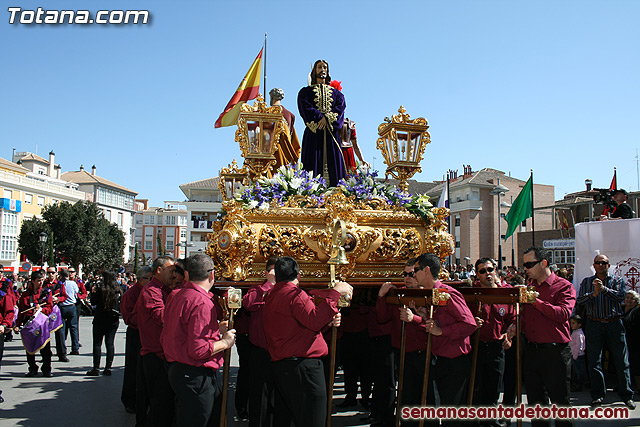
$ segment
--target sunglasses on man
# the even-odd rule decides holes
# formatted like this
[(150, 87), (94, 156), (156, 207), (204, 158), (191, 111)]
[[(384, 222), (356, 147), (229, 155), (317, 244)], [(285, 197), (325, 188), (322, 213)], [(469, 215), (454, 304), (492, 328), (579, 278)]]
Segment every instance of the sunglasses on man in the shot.
[(488, 268), (479, 269), (478, 272), (479, 274), (483, 274), (490, 273), (494, 272), (496, 270), (492, 267), (486, 267)]
[(525, 268), (530, 269), (534, 267), (536, 265), (542, 261), (543, 260), (537, 260), (539, 261), (524, 262), (523, 265)]

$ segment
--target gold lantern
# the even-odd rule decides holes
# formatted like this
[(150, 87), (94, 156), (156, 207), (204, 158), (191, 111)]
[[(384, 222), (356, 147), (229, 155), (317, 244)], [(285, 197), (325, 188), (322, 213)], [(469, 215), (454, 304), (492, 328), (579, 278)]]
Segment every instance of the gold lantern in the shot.
[(235, 159), (233, 159), (232, 163), (227, 166), (229, 167), (220, 169), (218, 187), (224, 200), (229, 200), (233, 199), (233, 196), (236, 191), (241, 189), (248, 184), (248, 171), (246, 167), (239, 168)]
[(268, 107), (261, 95), (257, 96), (254, 105), (244, 104), (239, 115), (238, 126), (234, 139), (239, 143), (242, 155), (245, 159), (244, 166), (248, 170), (250, 179), (255, 181), (267, 174), (272, 166), (276, 164), (275, 152), (279, 146), (280, 138), (286, 130), (286, 122), (282, 114), (282, 108), (278, 105)]
[(400, 181), (399, 187), (403, 192), (407, 192), (408, 188), (407, 180), (417, 172), (421, 171), (420, 162), (422, 160), (426, 144), (430, 143), (430, 134), (426, 131), (429, 127), (426, 119), (422, 117), (412, 120), (404, 107), (400, 106), (398, 115), (392, 115), (391, 121), (385, 117), (385, 122), (379, 125), (378, 132), (377, 148), (381, 150), (384, 158), (384, 162), (387, 166), (385, 177), (391, 175)]

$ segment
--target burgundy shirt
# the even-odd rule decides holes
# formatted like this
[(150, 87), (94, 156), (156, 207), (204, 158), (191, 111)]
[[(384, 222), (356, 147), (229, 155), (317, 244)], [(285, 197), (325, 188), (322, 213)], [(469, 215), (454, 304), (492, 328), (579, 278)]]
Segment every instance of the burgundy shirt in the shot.
[[(402, 322), (400, 319), (400, 306), (393, 304), (387, 304), (386, 295), (377, 299), (376, 307), (377, 317), (378, 321), (383, 323), (391, 320), (392, 327), (391, 332), (391, 343), (394, 348), (401, 349), (401, 334)], [(407, 323), (405, 329), (406, 339), (405, 344), (406, 352), (422, 351), (426, 350), (427, 334), (423, 319), (418, 315), (414, 313), (412, 322)]]
[(275, 284), (266, 298), (263, 310), (264, 331), (266, 336), (267, 348), (273, 361), (294, 357), (301, 357), (308, 358), (324, 356), (328, 354), (328, 347), (320, 332), (332, 319), (338, 311), (337, 306), (340, 294), (333, 289), (328, 291), (323, 301), (316, 306), (313, 297), (291, 282), (280, 282)]
[[(11, 282), (7, 281), (0, 281), (0, 325), (4, 325), (7, 329), (8, 328), (12, 327), (14, 320), (15, 314), (14, 310), (14, 306), (16, 303), (16, 297), (13, 291), (13, 287)], [(0, 336), (0, 340), (5, 337)]]
[(53, 312), (53, 305), (51, 291), (43, 287), (35, 294), (30, 286), (20, 297), (18, 302), (19, 312), (17, 322), (17, 326), (22, 325), (24, 321), (30, 318), (37, 310), (24, 311), (32, 307), (33, 307), (38, 303), (40, 304), (42, 313), (48, 316)]
[(163, 351), (160, 342), (160, 335), (163, 327), (165, 304), (167, 298), (172, 290), (154, 277), (148, 284), (144, 286), (136, 303), (135, 310), (137, 314), (138, 329), (140, 333), (141, 347), (141, 355), (145, 355), (150, 353), (154, 353), (163, 359)]
[[(509, 326), (515, 322), (515, 311), (513, 305), (507, 304), (482, 304), (481, 312), (479, 316), (484, 322), (483, 326), (480, 329), (480, 340), (485, 342), (499, 340), (506, 331)], [(469, 308), (474, 316), (477, 315), (478, 304), (470, 304)], [(510, 288), (511, 286), (505, 283), (498, 283), (497, 288)], [(473, 284), (473, 287), (482, 288), (478, 281)]]
[(569, 320), (574, 308), (576, 300), (576, 292), (572, 284), (565, 279), (559, 277), (553, 273), (539, 285), (534, 279), (531, 284), (539, 294), (534, 304), (522, 304), (522, 327), (528, 341), (536, 343), (568, 343), (571, 339), (571, 332)]
[(161, 334), (161, 342), (165, 357), (168, 362), (177, 362), (198, 367), (202, 366), (216, 370), (223, 365), (223, 351), (213, 354), (214, 343), (221, 339), (216, 309), (212, 300), (213, 294), (188, 281), (178, 292), (172, 294), (172, 298), (167, 304), (165, 311), (165, 324)]
[(386, 322), (382, 323), (379, 322), (377, 316), (377, 311), (375, 307), (371, 307), (368, 316), (367, 329), (370, 337), (376, 337), (386, 335), (391, 335), (392, 327), (392, 323), (390, 320)]
[(357, 307), (351, 307), (343, 311), (341, 322), (341, 328), (344, 333), (355, 333), (367, 330), (368, 316), (371, 307), (367, 306), (359, 306)]
[(243, 307), (251, 313), (249, 325), (249, 341), (256, 346), (267, 349), (267, 344), (264, 331), (263, 318), (263, 310), (265, 298), (268, 292), (272, 289), (274, 285), (266, 280), (261, 284), (253, 284), (243, 298)]
[(124, 321), (127, 325), (136, 329), (138, 328), (137, 313), (135, 310), (136, 303), (143, 288), (139, 282), (137, 282), (127, 290), (121, 298), (120, 312), (121, 312)]
[(462, 294), (452, 287), (437, 281), (434, 288), (446, 289), (451, 296), (446, 305), (437, 307), (434, 314), (434, 318), (442, 330), (442, 335), (438, 336), (433, 335), (432, 344), (432, 353), (438, 356), (450, 358), (454, 358), (470, 352), (471, 348), (470, 340), (469, 336), (476, 330), (477, 326), (474, 317), (468, 307)]
[(47, 288), (51, 289), (52, 295), (58, 297), (58, 302), (55, 304), (59, 304), (63, 302), (67, 299), (66, 289), (65, 288), (64, 283), (57, 280), (54, 282), (47, 279), (44, 282), (42, 288)]

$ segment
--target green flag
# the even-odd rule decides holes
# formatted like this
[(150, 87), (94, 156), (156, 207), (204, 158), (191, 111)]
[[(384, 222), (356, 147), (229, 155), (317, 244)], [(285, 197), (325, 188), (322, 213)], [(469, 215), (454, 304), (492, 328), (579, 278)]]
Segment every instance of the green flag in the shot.
[(506, 214), (505, 219), (509, 225), (505, 236), (505, 240), (514, 233), (517, 226), (526, 219), (532, 217), (533, 207), (532, 177), (530, 177), (513, 203), (508, 213)]

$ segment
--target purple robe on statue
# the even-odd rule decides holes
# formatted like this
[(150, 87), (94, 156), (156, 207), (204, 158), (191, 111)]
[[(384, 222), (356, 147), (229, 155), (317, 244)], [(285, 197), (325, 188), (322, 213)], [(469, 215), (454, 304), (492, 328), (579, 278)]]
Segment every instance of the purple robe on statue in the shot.
[[(306, 125), (302, 143), (301, 159), (304, 169), (318, 175), (324, 176), (329, 186), (333, 187), (337, 186), (338, 181), (346, 176), (346, 169), (341, 147), (340, 130), (343, 124), (346, 105), (343, 94), (338, 90), (323, 84), (315, 84), (301, 89), (298, 95), (298, 104), (300, 116)], [(318, 129), (318, 123), (323, 117), (327, 119), (328, 127), (324, 130)], [(328, 173), (328, 177), (323, 173), (325, 145)]]

